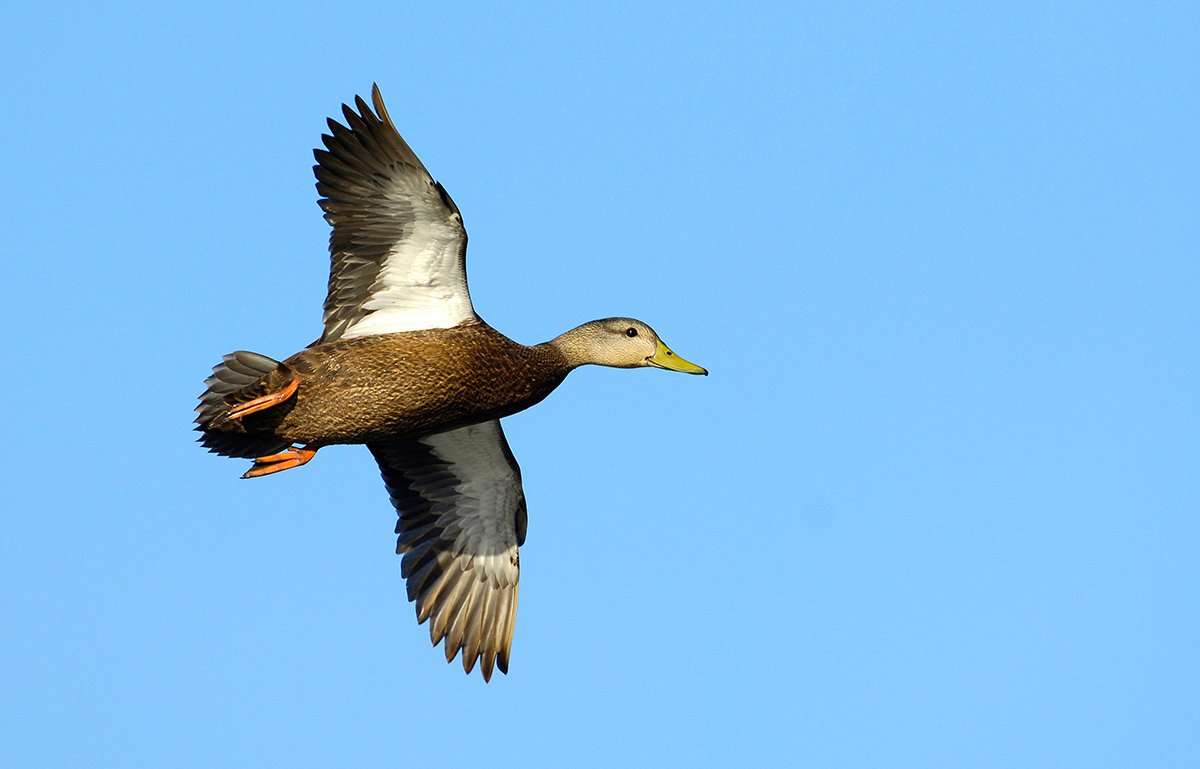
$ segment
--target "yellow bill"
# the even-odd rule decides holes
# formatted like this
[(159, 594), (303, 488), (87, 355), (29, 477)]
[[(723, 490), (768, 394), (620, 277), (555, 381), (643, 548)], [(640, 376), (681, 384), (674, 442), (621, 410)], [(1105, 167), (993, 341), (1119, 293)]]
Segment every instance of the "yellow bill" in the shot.
[(656, 353), (647, 359), (648, 365), (660, 368), (684, 373), (700, 375), (708, 375), (707, 370), (677, 355), (659, 339)]

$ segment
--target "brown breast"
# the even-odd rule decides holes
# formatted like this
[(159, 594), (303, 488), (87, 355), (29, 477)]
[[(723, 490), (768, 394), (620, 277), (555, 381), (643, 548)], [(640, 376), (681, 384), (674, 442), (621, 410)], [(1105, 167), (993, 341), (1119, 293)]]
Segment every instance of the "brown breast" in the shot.
[(274, 431), (283, 438), (304, 444), (360, 443), (403, 435), (421, 435), (515, 413), (544, 399), (565, 377), (569, 369), (561, 354), (548, 345), (524, 346), (510, 340), (482, 322), (468, 326), (363, 337), (312, 346), (285, 361), (301, 378), (296, 400)]

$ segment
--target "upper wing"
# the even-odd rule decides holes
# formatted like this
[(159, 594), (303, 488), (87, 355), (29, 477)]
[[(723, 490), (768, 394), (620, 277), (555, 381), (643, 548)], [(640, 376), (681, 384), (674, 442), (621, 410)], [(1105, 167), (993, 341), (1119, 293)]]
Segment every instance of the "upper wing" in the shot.
[(462, 649), (464, 670), (469, 673), (478, 659), (485, 680), (490, 680), (494, 664), (507, 673), (517, 602), (519, 574), (518, 546), (525, 541), (526, 508), (519, 469), (497, 420), (412, 440), (401, 440), (369, 444), (399, 516), (397, 552), (403, 554), (402, 571), (410, 601), (415, 601), (419, 624), (431, 618), (430, 633), (434, 646), (444, 638), (448, 663)]
[(433, 179), (393, 125), (377, 86), (372, 86), (373, 113), (361, 97), (355, 97), (357, 112), (343, 104), (343, 112), (349, 128), (329, 118), (330, 135), (321, 136), (327, 150), (315, 149), (318, 200), (333, 231), (330, 238), (331, 269), (324, 309), (324, 331), (319, 341), (430, 328), (444, 328), (477, 321), (468, 292), (465, 267), (467, 237), (460, 212), (443, 187)]

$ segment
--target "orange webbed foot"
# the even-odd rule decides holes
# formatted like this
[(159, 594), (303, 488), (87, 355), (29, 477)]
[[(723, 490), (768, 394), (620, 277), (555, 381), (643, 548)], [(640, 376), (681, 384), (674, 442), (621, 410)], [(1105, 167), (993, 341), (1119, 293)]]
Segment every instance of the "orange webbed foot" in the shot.
[(270, 408), (286, 401), (294, 395), (299, 385), (299, 376), (293, 376), (285, 386), (279, 390), (256, 398), (231, 408), (226, 417), (232, 421)]
[(278, 453), (262, 457), (256, 458), (252, 467), (242, 475), (243, 479), (260, 477), (301, 466), (309, 462), (315, 455), (318, 449), (310, 449), (306, 447), (292, 447)]

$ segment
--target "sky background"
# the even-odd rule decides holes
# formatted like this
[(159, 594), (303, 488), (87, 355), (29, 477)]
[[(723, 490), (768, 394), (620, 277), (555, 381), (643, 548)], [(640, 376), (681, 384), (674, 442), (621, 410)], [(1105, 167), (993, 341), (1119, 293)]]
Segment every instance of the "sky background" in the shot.
[[(199, 3), (190, 8), (73, 2), (5, 7), (2, 101), (5, 314), (0, 559), (0, 765), (28, 767), (630, 766), (997, 767), (1194, 767), (1200, 765), (1200, 674), (1198, 438), (1200, 11), (1195, 3), (852, 4), (523, 6)], [(211, 365), (233, 348), (284, 358), (318, 335), (328, 256), (310, 168), (325, 118), (377, 80), (404, 135), (461, 206), (471, 238), (470, 279), (477, 311), (513, 339), (534, 344), (592, 317), (642, 317), (711, 377), (589, 368), (505, 428), (524, 472), (530, 520), (511, 673), (488, 684), (444, 663), (405, 601), (387, 496), (365, 448), (327, 448), (307, 468), (254, 482), (238, 480), (247, 463), (210, 456), (193, 443), (192, 408)]]

